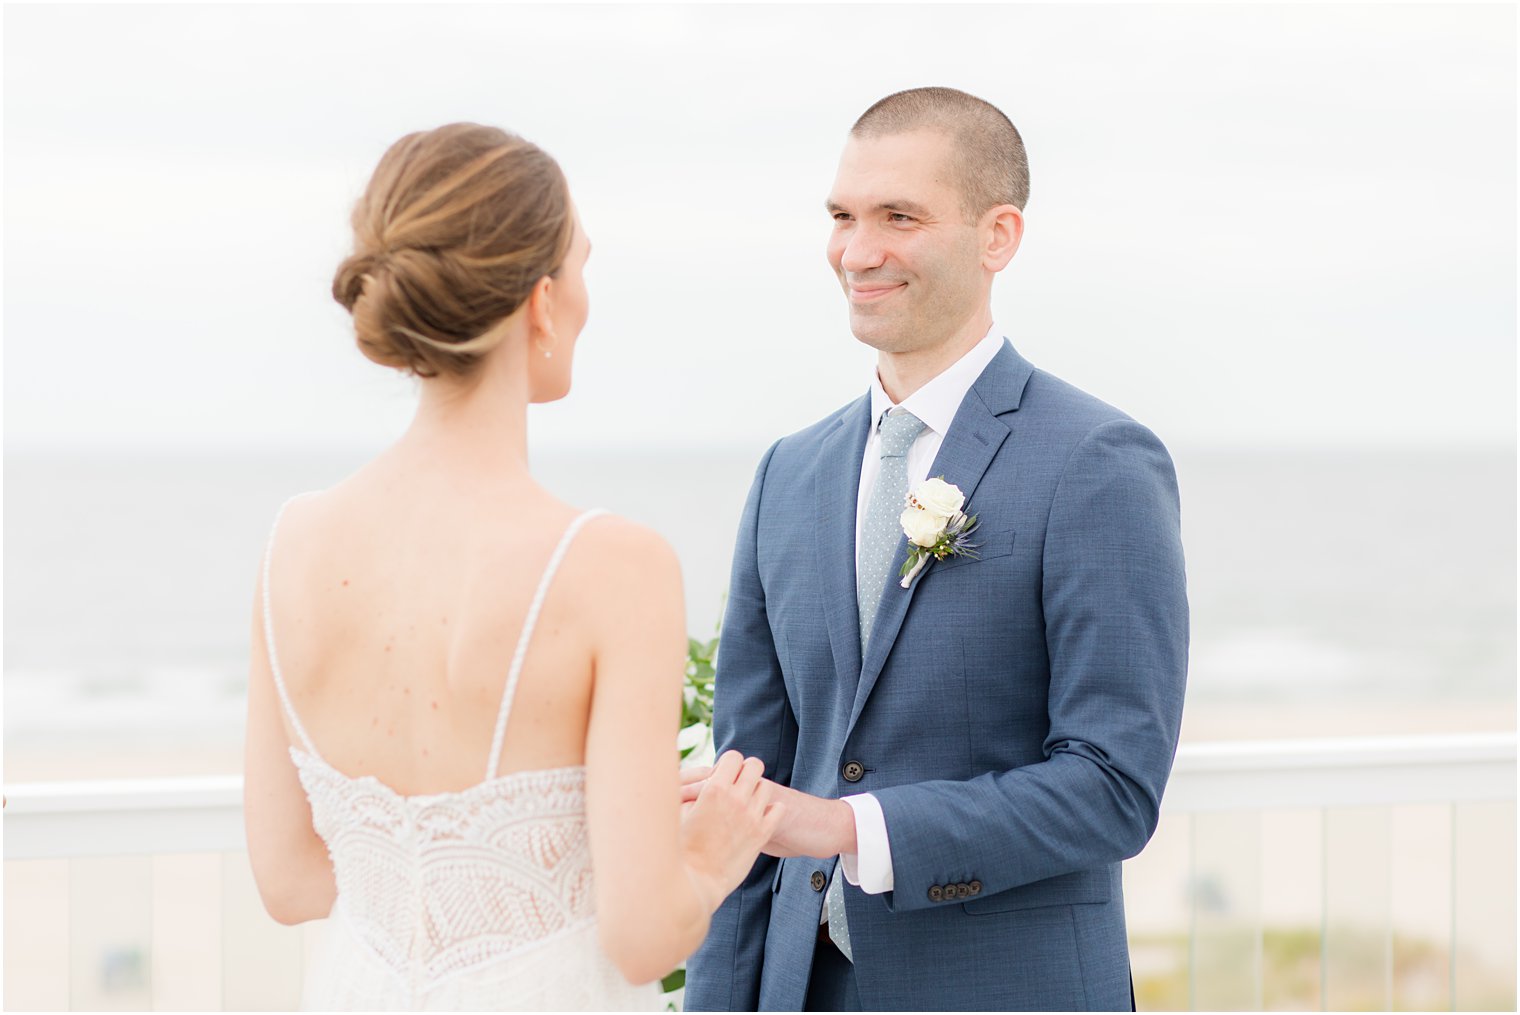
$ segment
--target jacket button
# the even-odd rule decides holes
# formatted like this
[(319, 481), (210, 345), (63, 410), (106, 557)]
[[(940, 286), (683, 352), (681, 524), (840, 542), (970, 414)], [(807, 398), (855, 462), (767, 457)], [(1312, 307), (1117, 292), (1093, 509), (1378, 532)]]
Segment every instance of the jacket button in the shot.
[(815, 870), (811, 875), (810, 880), (810, 886), (816, 892), (822, 892), (826, 885), (826, 879), (824, 874), (820, 871)]
[(931, 901), (938, 902), (943, 898), (943, 887), (938, 885), (933, 885), (928, 890), (928, 896)]
[(956, 893), (958, 898), (966, 898), (970, 896), (971, 892), (969, 884), (961, 883), (956, 886)]
[(854, 783), (860, 781), (865, 773), (865, 768), (859, 761), (850, 761), (844, 765), (842, 774), (844, 779), (849, 782)]
[(970, 895), (975, 895), (979, 894), (982, 888), (981, 882), (977, 880), (973, 880), (969, 884)]

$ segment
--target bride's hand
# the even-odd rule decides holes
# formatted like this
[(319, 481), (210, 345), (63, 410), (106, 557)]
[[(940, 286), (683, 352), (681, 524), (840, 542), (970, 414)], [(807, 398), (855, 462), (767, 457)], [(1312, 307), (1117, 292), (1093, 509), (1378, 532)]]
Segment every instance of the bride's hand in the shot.
[[(762, 852), (774, 857), (809, 856), (823, 857), (841, 853), (854, 853), (858, 850), (853, 809), (841, 800), (820, 798), (764, 779), (772, 806), (785, 808), (788, 816), (785, 825), (777, 824), (770, 839), (762, 846)], [(712, 768), (681, 768), (683, 812), (691, 807)]]
[(774, 800), (773, 784), (762, 778), (764, 764), (757, 758), (744, 758), (738, 751), (728, 751), (709, 770), (696, 777), (683, 770), (683, 802), (690, 791), (690, 806), (683, 806), (683, 843), (688, 867), (710, 911), (715, 910), (750, 871), (763, 846), (771, 839), (782, 817), (782, 806)]
[(680, 790), (680, 813), (683, 821), (693, 806), (703, 784), (712, 771), (712, 766), (697, 767), (693, 766), (680, 768), (681, 785)]
[(682, 814), (687, 813), (690, 804), (694, 803), (704, 783), (713, 771), (713, 766), (682, 766), (680, 769)]

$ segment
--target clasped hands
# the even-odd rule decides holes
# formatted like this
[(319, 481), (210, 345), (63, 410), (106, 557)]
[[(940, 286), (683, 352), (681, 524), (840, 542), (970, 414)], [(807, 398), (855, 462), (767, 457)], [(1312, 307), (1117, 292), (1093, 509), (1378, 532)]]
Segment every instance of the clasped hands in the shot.
[[(767, 795), (766, 804), (781, 803), (784, 815), (761, 850), (772, 857), (806, 856), (822, 858), (842, 853), (855, 853), (857, 849), (853, 809), (843, 801), (810, 795), (762, 777), (759, 792)], [(686, 767), (681, 768), (681, 797), (683, 813), (691, 806), (707, 781), (718, 767), (728, 770), (733, 762), (725, 765), (720, 757), (718, 766)], [(743, 760), (738, 751), (729, 751), (723, 756)]]

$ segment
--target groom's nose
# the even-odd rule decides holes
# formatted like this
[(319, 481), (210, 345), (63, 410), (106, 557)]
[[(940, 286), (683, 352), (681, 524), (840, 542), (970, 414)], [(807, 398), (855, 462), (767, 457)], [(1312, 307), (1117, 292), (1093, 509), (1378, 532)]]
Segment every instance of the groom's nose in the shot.
[(879, 267), (884, 263), (886, 255), (886, 245), (879, 231), (865, 227), (857, 227), (849, 232), (840, 256), (840, 267), (847, 273), (865, 272)]

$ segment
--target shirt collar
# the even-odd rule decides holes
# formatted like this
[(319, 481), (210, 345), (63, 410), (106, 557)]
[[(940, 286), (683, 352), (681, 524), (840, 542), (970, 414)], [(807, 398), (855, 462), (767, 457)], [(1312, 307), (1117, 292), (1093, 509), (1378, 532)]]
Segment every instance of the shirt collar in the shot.
[[(958, 360), (905, 399), (900, 405), (942, 437), (946, 434), (962, 401), (973, 384), (997, 354), (1003, 343), (1003, 334), (995, 322), (982, 340)], [(877, 371), (872, 369), (871, 399), (873, 427), (894, 404), (882, 386)]]

